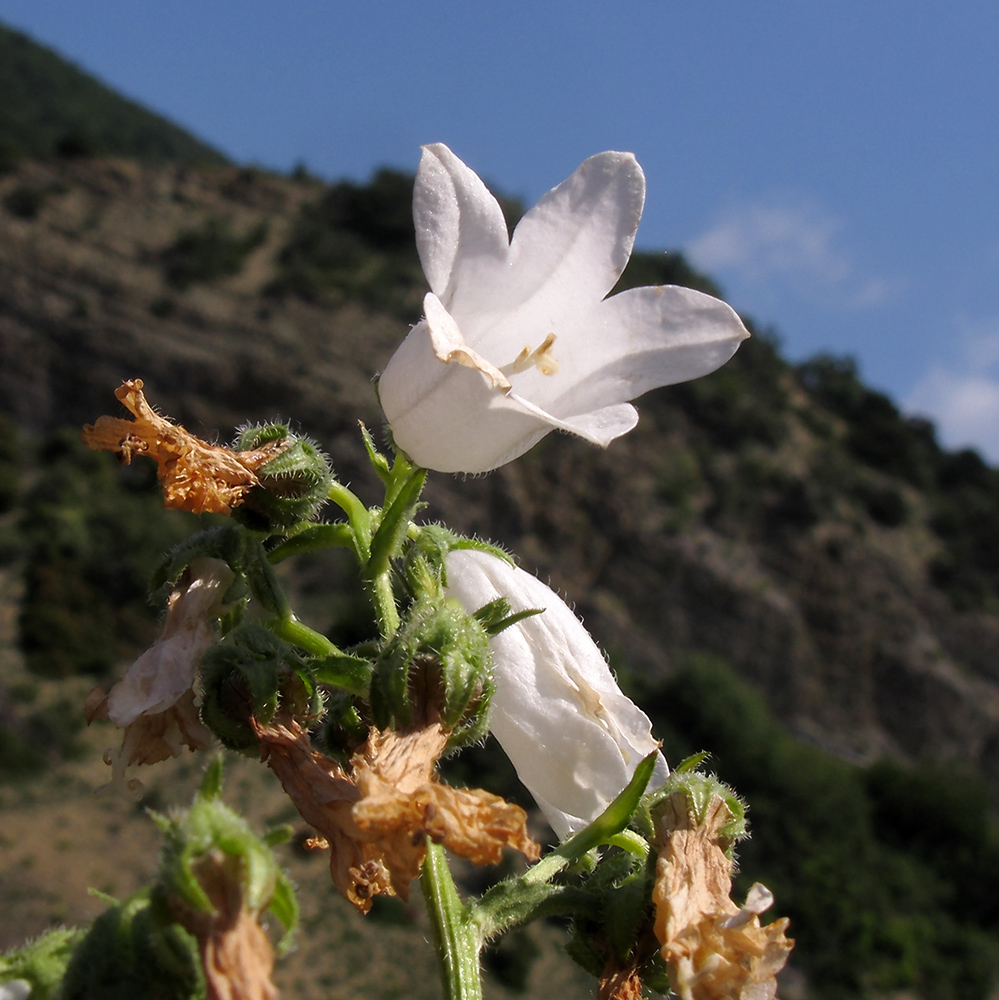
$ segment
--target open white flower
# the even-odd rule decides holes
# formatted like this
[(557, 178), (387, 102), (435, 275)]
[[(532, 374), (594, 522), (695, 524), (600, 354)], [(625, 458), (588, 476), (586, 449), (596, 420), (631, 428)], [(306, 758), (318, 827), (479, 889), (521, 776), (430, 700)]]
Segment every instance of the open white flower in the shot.
[(522, 217), (510, 241), (501, 209), (478, 176), (441, 143), (424, 147), (413, 196), (418, 251), (431, 291), (424, 300), (425, 316), (395, 353), (379, 379), (379, 395), (397, 445), (421, 466), (445, 472), (484, 472), (515, 459), (553, 429), (569, 431), (603, 447), (635, 426), (639, 415), (628, 402), (651, 389), (703, 376), (728, 360), (748, 333), (733, 309), (717, 299), (680, 286), (634, 288), (606, 298), (629, 260), (644, 202), (645, 182), (641, 168), (630, 153), (604, 152), (589, 159)]
[[(509, 601), (513, 612), (544, 607), (545, 611), (509, 627), (490, 641), (496, 687), (491, 707), (490, 727), (560, 840), (578, 831), (598, 816), (624, 788), (642, 759), (658, 748), (648, 717), (620, 690), (602, 654), (578, 618), (554, 592), (535, 577), (490, 554), (474, 550), (456, 550), (447, 558), (448, 592), (472, 612), (502, 596)], [(669, 773), (662, 755), (651, 785), (661, 784)]]

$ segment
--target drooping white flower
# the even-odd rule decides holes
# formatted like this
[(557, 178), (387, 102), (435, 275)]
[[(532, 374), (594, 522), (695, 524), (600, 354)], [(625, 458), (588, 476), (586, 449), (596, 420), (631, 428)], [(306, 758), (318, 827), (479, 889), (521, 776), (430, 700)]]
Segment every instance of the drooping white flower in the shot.
[(629, 401), (652, 389), (708, 374), (729, 359), (748, 333), (733, 310), (717, 299), (680, 286), (637, 287), (606, 298), (629, 260), (644, 202), (645, 182), (641, 168), (630, 153), (604, 152), (589, 159), (524, 215), (510, 240), (501, 209), (478, 176), (441, 143), (424, 147), (414, 193), (414, 215), (420, 260), (432, 291), (424, 299), (425, 316), (394, 354), (380, 378), (379, 395), (396, 443), (418, 465), (444, 472), (484, 472), (515, 459), (553, 429), (569, 431), (603, 447), (635, 426), (639, 415)]
[[(448, 592), (472, 612), (502, 596), (509, 601), (513, 612), (544, 607), (545, 611), (509, 627), (490, 640), (496, 686), (489, 725), (560, 840), (578, 831), (598, 816), (625, 787), (639, 762), (658, 747), (648, 717), (620, 690), (602, 654), (578, 618), (554, 592), (535, 577), (491, 554), (474, 550), (456, 550), (447, 557)], [(651, 784), (662, 784), (668, 774), (662, 755)]]

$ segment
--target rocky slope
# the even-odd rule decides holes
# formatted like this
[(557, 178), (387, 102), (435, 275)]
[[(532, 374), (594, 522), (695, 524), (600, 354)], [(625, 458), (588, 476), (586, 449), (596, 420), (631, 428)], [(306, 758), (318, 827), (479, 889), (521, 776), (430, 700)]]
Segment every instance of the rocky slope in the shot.
[[(959, 611), (932, 579), (943, 548), (930, 499), (907, 478), (857, 458), (849, 445), (850, 425), (815, 398), (764, 339), (746, 344), (732, 368), (690, 388), (665, 389), (641, 400), (642, 421), (635, 432), (602, 453), (578, 441), (551, 435), (525, 459), (480, 479), (432, 478), (429, 515), (500, 541), (573, 600), (625, 679), (654, 680), (692, 649), (716, 652), (759, 689), (790, 731), (850, 759), (867, 760), (882, 754), (962, 760), (976, 765), (999, 789), (999, 618), (983, 609)], [(371, 294), (351, 294), (349, 281), (310, 300), (287, 292), (288, 243), (325, 194), (321, 184), (231, 168), (156, 168), (125, 161), (78, 160), (23, 164), (0, 180), (0, 406), (29, 435), (116, 411), (112, 391), (124, 377), (142, 377), (155, 404), (206, 437), (227, 437), (243, 421), (289, 415), (327, 447), (341, 476), (363, 492), (368, 477), (355, 428), (359, 417), (377, 428), (380, 419), (371, 380), (419, 310), (420, 290), (405, 285), (387, 313), (373, 307)], [(214, 233), (235, 254), (233, 266), (213, 269), (195, 258)], [(347, 257), (357, 288), (369, 288), (356, 255)], [(888, 514), (871, 497), (896, 504)]]

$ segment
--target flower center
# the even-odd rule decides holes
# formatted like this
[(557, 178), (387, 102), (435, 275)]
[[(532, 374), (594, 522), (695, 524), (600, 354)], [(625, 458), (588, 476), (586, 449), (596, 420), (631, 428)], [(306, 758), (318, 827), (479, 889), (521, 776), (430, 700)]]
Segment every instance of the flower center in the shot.
[(500, 368), (501, 373), (508, 376), (520, 373), (534, 367), (542, 374), (548, 376), (555, 375), (559, 370), (559, 363), (552, 353), (552, 349), (556, 339), (556, 335), (550, 332), (541, 345), (533, 350), (526, 345), (513, 362)]

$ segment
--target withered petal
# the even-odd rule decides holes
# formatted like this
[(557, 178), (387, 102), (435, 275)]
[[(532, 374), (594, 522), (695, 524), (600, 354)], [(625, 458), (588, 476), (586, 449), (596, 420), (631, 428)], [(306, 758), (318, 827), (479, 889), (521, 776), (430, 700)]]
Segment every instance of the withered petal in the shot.
[(82, 429), (81, 438), (90, 449), (114, 451), (123, 464), (129, 464), (136, 455), (145, 455), (156, 461), (166, 507), (201, 513), (229, 513), (258, 482), (256, 471), (285, 450), (289, 442), (283, 440), (272, 442), (258, 449), (239, 452), (205, 442), (155, 412), (144, 397), (142, 379), (125, 381), (115, 392), (116, 397), (135, 417), (132, 421), (104, 415)]
[(660, 821), (664, 834), (653, 897), (656, 909), (655, 933), (662, 946), (662, 955), (669, 968), (671, 987), (684, 1000), (767, 1000), (776, 994), (776, 975), (784, 965), (794, 942), (784, 935), (788, 925), (786, 917), (761, 927), (756, 906), (742, 910), (730, 899), (732, 863), (723, 850), (720, 830), (731, 816), (721, 797), (711, 799), (703, 824), (699, 824), (687, 806), (687, 798), (681, 791), (666, 801)]

